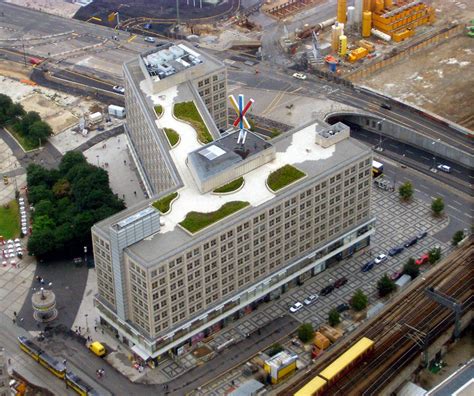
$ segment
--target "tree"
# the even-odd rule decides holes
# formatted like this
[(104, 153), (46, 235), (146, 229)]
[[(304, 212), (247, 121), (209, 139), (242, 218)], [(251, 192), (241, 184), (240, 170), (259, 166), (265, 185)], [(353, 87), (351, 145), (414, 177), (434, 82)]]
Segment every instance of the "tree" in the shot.
[(411, 200), (412, 197), (414, 192), (411, 182), (408, 181), (399, 186), (399, 194), (400, 198), (404, 201), (408, 201)]
[(29, 237), (27, 246), (29, 251), (31, 255), (41, 256), (50, 252), (54, 250), (56, 247), (55, 235), (52, 229), (43, 229), (41, 230), (34, 230), (31, 236)]
[(436, 198), (435, 197), (432, 201), (431, 208), (435, 216), (438, 216), (443, 212), (444, 208), (444, 202), (442, 198), (440, 197)]
[(31, 188), (35, 186), (41, 185), (50, 186), (53, 182), (52, 173), (43, 167), (39, 165), (35, 164), (29, 164), (27, 168), (27, 180), (28, 188)]
[(416, 278), (419, 274), (420, 273), (419, 268), (416, 264), (414, 258), (410, 258), (407, 262), (403, 267), (403, 273), (409, 275), (412, 279)]
[(35, 121), (29, 128), (28, 135), (28, 139), (33, 142), (45, 142), (50, 135), (52, 135), (52, 130), (50, 126), (46, 122), (42, 121)]
[(329, 313), (328, 317), (328, 321), (331, 326), (335, 326), (339, 324), (341, 320), (340, 321), (340, 316), (339, 312), (335, 309), (332, 309)]
[(368, 299), (367, 297), (361, 289), (357, 289), (350, 301), (350, 304), (352, 308), (356, 311), (361, 311), (367, 307), (368, 303)]
[(310, 341), (314, 338), (314, 331), (313, 326), (309, 323), (303, 323), (298, 329), (298, 336), (300, 340), (304, 343), (306, 343)]
[(457, 246), (464, 238), (464, 231), (462, 230), (458, 230), (460, 231), (456, 231), (452, 238), (452, 244), (453, 246)]
[(17, 122), (19, 118), (25, 113), (23, 108), (21, 104), (17, 103), (13, 103), (10, 97), (4, 94), (0, 94), (0, 127)]
[(52, 201), (54, 196), (52, 192), (47, 185), (42, 184), (40, 185), (34, 186), (28, 189), (28, 198), (30, 202), (34, 205), (38, 202), (42, 200), (47, 200)]
[(396, 288), (395, 282), (391, 279), (389, 277), (386, 273), (377, 283), (377, 287), (378, 291), (380, 297), (383, 297), (389, 294), (395, 290)]
[(271, 357), (276, 355), (284, 350), (283, 346), (279, 343), (274, 343), (276, 344), (273, 344), (267, 354)]
[(441, 257), (441, 248), (439, 247), (434, 247), (428, 252), (429, 258), (429, 262), (432, 264), (436, 263)]
[(36, 122), (41, 120), (40, 114), (34, 111), (30, 111), (23, 115), (18, 125), (18, 132), (20, 132), (24, 137), (29, 138), (30, 130), (31, 126)]
[(59, 167), (59, 171), (64, 175), (68, 175), (67, 174), (75, 165), (80, 164), (87, 164), (86, 158), (84, 156), (81, 152), (71, 151), (70, 151), (65, 154), (61, 160)]

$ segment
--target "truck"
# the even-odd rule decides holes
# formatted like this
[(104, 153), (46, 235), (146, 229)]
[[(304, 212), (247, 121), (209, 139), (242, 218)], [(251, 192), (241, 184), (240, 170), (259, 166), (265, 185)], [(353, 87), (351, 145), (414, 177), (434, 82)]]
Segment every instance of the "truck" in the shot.
[(113, 116), (119, 118), (124, 118), (125, 116), (125, 108), (120, 106), (114, 105), (109, 105), (108, 108), (108, 112), (110, 116)]
[(95, 124), (101, 122), (103, 117), (102, 118), (102, 114), (100, 112), (96, 112), (89, 115), (89, 123), (91, 124)]

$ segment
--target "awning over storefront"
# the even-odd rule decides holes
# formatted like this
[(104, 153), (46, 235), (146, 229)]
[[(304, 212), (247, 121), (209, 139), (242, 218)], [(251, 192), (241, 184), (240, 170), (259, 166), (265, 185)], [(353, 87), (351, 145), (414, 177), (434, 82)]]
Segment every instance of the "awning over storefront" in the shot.
[(142, 359), (145, 361), (146, 361), (151, 358), (150, 354), (138, 345), (136, 343), (131, 349), (132, 351)]

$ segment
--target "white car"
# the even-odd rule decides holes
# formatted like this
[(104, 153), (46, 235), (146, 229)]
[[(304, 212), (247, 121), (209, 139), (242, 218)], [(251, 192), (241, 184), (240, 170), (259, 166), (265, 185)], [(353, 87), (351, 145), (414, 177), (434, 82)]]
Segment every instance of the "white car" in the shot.
[(123, 94), (125, 93), (125, 88), (121, 86), (120, 86), (116, 85), (118, 86), (113, 86), (112, 90), (118, 93)]
[(388, 258), (385, 254), (381, 254), (377, 256), (374, 261), (376, 263), (374, 264), (379, 264), (387, 260)]
[(144, 41), (150, 43), (155, 43), (155, 39), (152, 37), (145, 37)]
[(289, 310), (291, 313), (295, 313), (297, 312), (303, 308), (303, 304), (299, 302), (297, 302), (292, 306), (291, 306)]
[(309, 305), (313, 303), (318, 297), (318, 295), (311, 295), (309, 296), (303, 301), (304, 305)]
[(306, 80), (307, 76), (305, 74), (301, 73), (294, 73), (292, 76), (297, 79), (304, 80)]
[(448, 166), (443, 164), (439, 164), (436, 168), (442, 171), (447, 173), (451, 173), (451, 168)]

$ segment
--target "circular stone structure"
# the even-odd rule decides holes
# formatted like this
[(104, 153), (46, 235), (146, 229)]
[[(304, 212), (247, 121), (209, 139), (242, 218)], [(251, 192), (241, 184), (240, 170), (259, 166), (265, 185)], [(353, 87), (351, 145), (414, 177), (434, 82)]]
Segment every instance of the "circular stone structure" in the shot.
[(57, 317), (58, 313), (56, 306), (56, 300), (55, 293), (50, 290), (45, 290), (42, 288), (41, 290), (34, 293), (31, 298), (33, 310), (34, 310), (33, 316), (36, 321), (44, 323), (49, 322), (53, 320)]

